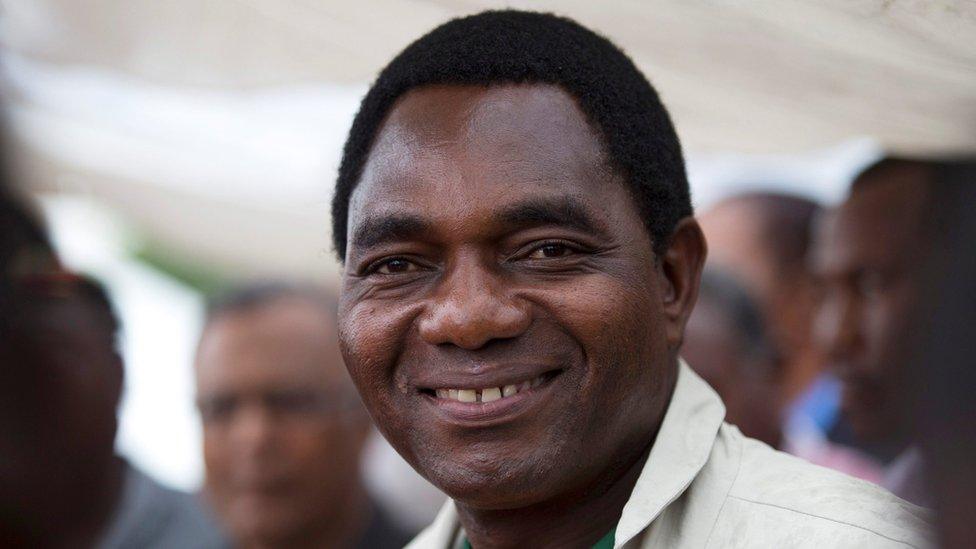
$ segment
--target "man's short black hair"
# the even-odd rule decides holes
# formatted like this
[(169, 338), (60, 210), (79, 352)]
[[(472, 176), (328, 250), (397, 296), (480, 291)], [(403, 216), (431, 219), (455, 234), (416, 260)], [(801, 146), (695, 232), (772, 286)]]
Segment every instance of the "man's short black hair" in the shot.
[(665, 249), (678, 220), (693, 213), (679, 140), (666, 110), (656, 92), (629, 57), (608, 40), (569, 19), (549, 14), (507, 10), (486, 12), (449, 21), (412, 43), (386, 66), (361, 103), (345, 145), (332, 206), (334, 246), (341, 262), (345, 258), (349, 199), (360, 178), (365, 163), (379, 129), (398, 98), (414, 88), (431, 85), (483, 86), (531, 83), (557, 85), (574, 97), (592, 125), (601, 132), (611, 165), (624, 177), (659, 254)]

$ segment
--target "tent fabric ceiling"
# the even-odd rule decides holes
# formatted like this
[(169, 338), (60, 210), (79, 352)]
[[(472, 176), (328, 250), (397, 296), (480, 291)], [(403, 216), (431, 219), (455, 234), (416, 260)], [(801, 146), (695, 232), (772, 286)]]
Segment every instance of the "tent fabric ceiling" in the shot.
[[(380, 0), (361, 2), (299, 0), (5, 0), (0, 18), (0, 42), (4, 46), (5, 102), (10, 111), (15, 146), (32, 187), (96, 195), (123, 213), (153, 240), (190, 261), (251, 276), (334, 276), (338, 267), (330, 252), (325, 217), (341, 143), (361, 93), (385, 63), (409, 42), (446, 19), (503, 5), (481, 0)], [(971, 0), (673, 0), (600, 2), (567, 0), (559, 2), (511, 2), (510, 6), (568, 15), (609, 37), (626, 50), (655, 84), (673, 115), (689, 157), (692, 178), (741, 173), (754, 184), (764, 177), (801, 186), (839, 189), (854, 162), (840, 157), (870, 158), (872, 146), (856, 145), (852, 154), (808, 154), (812, 149), (830, 150), (853, 137), (868, 136), (887, 149), (907, 153), (976, 152), (976, 3)], [(797, 167), (808, 177), (789, 182), (782, 175)], [(748, 165), (734, 155), (759, 153), (760, 161)], [(779, 159), (807, 153), (801, 164)]]
[[(783, 152), (826, 146), (855, 135), (872, 135), (888, 148), (905, 152), (970, 151), (976, 149), (976, 3), (970, 0), (674, 1), (602, 1), (566, 0), (558, 2), (511, 2), (511, 6), (566, 14), (610, 37), (628, 51), (657, 86), (673, 113), (687, 149), (698, 151)], [(446, 19), (502, 5), (498, 2), (471, 0), (383, 0), (363, 2), (325, 2), (302, 0), (8, 0), (3, 17), (3, 43), (13, 51), (42, 60), (110, 68), (162, 84), (236, 89), (318, 82), (361, 84), (371, 81), (385, 62), (414, 38)]]

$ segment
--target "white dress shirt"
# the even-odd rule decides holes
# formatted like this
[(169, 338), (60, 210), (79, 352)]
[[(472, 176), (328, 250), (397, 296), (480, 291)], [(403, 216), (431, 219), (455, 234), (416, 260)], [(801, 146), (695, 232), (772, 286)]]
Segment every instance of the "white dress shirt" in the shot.
[[(934, 545), (928, 511), (904, 501), (877, 486), (797, 459), (742, 435), (736, 427), (724, 423), (725, 407), (715, 392), (682, 361), (674, 393), (652, 449), (616, 527), (615, 548), (750, 548), (806, 548), (825, 549), (922, 548)], [(447, 502), (433, 523), (410, 544), (407, 549), (453, 549), (459, 547), (464, 536), (453, 501)]]

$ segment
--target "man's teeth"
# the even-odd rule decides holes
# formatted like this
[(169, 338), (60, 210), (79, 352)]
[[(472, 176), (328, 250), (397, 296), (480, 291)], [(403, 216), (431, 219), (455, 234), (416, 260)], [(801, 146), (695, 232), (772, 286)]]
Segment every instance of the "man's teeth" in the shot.
[(492, 388), (488, 388), (481, 391), (481, 396), (479, 400), (482, 402), (492, 402), (490, 401), (498, 400), (502, 398), (502, 392), (500, 388), (496, 387)]
[(538, 386), (542, 384), (544, 380), (543, 376), (539, 376), (535, 378), (518, 384), (512, 384), (501, 387), (494, 387), (479, 389), (438, 389), (435, 391), (438, 398), (453, 400), (467, 403), (482, 402), (490, 402), (512, 396), (518, 393)]

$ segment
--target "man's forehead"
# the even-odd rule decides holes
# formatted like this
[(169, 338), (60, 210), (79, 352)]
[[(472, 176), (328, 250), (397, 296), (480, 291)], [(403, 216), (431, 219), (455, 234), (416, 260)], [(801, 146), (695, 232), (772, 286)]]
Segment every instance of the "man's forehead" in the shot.
[[(500, 180), (563, 178), (581, 170), (603, 169), (607, 166), (601, 137), (589, 124), (573, 98), (559, 88), (546, 85), (513, 85), (492, 87), (452, 86), (425, 87), (409, 92), (396, 105), (380, 128), (356, 190), (372, 184), (408, 184), (412, 181), (483, 175)], [(466, 168), (473, 169), (475, 173), (463, 173)]]
[(897, 185), (882, 184), (856, 190), (852, 196), (835, 210), (825, 215), (818, 228), (818, 244), (814, 250), (820, 266), (846, 266), (852, 269), (892, 267), (893, 263), (908, 257), (916, 250), (921, 231), (920, 204), (912, 202), (914, 193), (903, 194)]
[(196, 363), (198, 378), (201, 382), (221, 383), (239, 381), (279, 383), (291, 380), (332, 380), (345, 374), (338, 348), (335, 321), (316, 305), (294, 300), (282, 299), (275, 302), (248, 310), (227, 313), (215, 319), (204, 331)]
[(399, 99), (378, 131), (377, 143), (381, 143), (386, 134), (402, 135), (407, 134), (418, 140), (437, 140), (449, 136), (453, 138), (474, 140), (511, 135), (538, 137), (548, 134), (559, 136), (568, 132), (579, 133), (599, 138), (596, 130), (590, 125), (575, 99), (560, 87), (548, 84), (499, 84), (488, 86), (454, 85), (437, 85), (425, 86), (409, 91)]
[(855, 190), (846, 202), (839, 207), (837, 230), (841, 233), (840, 237), (849, 239), (875, 246), (905, 246), (920, 235), (922, 229), (925, 195), (922, 186), (912, 182), (896, 181), (874, 183)]
[(571, 196), (581, 204), (592, 194), (606, 198), (611, 181), (622, 182), (608, 167), (599, 135), (592, 129), (573, 99), (558, 87), (534, 85), (492, 87), (444, 86), (423, 88), (406, 95), (384, 123), (349, 205), (349, 238), (360, 224), (393, 214), (433, 220), (449, 212), (456, 216), (471, 208), (480, 209), (479, 215), (487, 215), (486, 209), (505, 209), (509, 202)]

